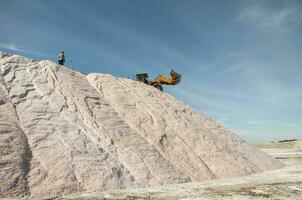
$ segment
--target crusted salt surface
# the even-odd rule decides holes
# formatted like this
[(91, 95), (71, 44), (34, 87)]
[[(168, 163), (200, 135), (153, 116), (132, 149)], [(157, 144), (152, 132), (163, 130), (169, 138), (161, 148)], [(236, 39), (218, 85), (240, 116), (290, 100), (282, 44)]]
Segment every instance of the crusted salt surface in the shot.
[(49, 61), (38, 62), (23, 57), (0, 52), (0, 156), (0, 197), (29, 195), (34, 196), (47, 196), (82, 191), (100, 191), (132, 187), (153, 186), (194, 181), (199, 181), (224, 177), (241, 176), (257, 172), (282, 167), (280, 163), (265, 153), (247, 144), (237, 136), (225, 129), (220, 125), (184, 104), (173, 97), (154, 88), (128, 79), (118, 78), (104, 74), (91, 74), (87, 76)]

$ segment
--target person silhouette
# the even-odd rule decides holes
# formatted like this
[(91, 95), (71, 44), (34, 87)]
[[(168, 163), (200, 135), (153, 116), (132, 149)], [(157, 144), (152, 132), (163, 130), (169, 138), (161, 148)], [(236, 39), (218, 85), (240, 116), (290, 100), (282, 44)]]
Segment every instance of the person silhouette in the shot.
[(58, 62), (60, 65), (64, 65), (65, 61), (65, 58), (64, 51), (61, 51), (61, 52), (58, 57)]

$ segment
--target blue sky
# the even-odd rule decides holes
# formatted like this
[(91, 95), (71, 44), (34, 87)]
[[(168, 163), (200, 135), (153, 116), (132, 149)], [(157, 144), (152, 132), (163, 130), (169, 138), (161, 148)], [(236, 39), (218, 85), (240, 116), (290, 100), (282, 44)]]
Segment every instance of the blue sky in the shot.
[(60, 50), (64, 50), (66, 54), (67, 64), (82, 72), (95, 72), (108, 73), (122, 77), (131, 77), (138, 72), (148, 72), (152, 78), (160, 73), (168, 75), (171, 67), (184, 75), (181, 85), (165, 87), (165, 91), (171, 94), (227, 127), (251, 143), (266, 142), (292, 138), (302, 138), (302, 1), (298, 0), (223, 0), (87, 0), (54, 0), (50, 1), (34, 0), (19, 1), (15, 0), (0, 0), (0, 50), (42, 60), (47, 59), (55, 61)]

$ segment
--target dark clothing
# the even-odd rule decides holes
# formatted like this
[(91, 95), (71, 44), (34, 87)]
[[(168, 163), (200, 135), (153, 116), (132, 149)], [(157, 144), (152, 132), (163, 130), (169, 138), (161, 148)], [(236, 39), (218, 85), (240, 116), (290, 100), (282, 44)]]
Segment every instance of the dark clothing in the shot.
[(63, 52), (61, 52), (58, 57), (58, 61), (60, 65), (64, 65), (65, 60), (65, 56)]

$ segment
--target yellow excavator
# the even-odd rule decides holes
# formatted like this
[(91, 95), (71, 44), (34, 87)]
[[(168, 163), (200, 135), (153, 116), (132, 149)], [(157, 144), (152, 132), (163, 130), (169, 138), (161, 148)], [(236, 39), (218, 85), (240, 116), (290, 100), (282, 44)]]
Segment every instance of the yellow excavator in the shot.
[(180, 83), (181, 79), (181, 74), (178, 73), (173, 70), (171, 70), (169, 79), (168, 77), (167, 79), (165, 76), (161, 75), (158, 76), (154, 79), (150, 81), (148, 81), (148, 73), (140, 73), (136, 74), (136, 80), (152, 86), (160, 90), (161, 91), (163, 91), (163, 89), (162, 85), (175, 85), (179, 83)]

